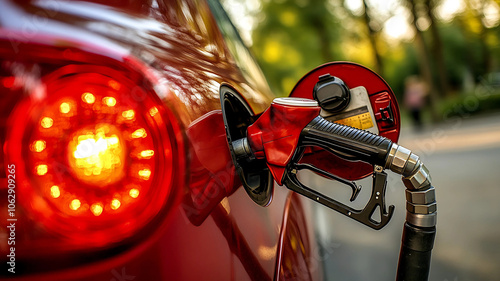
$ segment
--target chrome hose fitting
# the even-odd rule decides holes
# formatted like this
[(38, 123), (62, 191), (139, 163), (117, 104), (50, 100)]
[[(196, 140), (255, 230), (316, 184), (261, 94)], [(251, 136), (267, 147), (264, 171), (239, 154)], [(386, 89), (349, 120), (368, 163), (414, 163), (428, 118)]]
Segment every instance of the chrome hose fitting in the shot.
[(421, 227), (434, 227), (437, 223), (437, 205), (435, 197), (435, 190), (431, 183), (431, 177), (429, 171), (421, 161), (418, 156), (414, 154), (409, 150), (403, 147), (393, 143), (386, 161), (385, 167), (396, 173), (401, 174), (403, 182), (406, 187), (407, 213), (406, 218), (407, 222), (413, 225)]

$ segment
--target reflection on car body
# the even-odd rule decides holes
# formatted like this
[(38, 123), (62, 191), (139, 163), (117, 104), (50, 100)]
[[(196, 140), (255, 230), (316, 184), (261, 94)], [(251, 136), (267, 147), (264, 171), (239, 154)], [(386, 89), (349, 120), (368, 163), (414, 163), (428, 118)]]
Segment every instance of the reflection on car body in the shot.
[[(0, 115), (0, 141), (4, 149), (0, 154), (3, 183), (7, 178), (7, 166), (16, 165), (15, 273), (2, 269), (1, 278), (24, 280), (171, 280), (281, 280), (288, 278), (299, 280), (320, 280), (321, 276), (319, 261), (312, 256), (316, 248), (310, 217), (309, 202), (282, 188), (274, 190), (272, 203), (267, 207), (258, 206), (250, 200), (241, 186), (230, 160), (220, 108), (219, 88), (222, 83), (231, 84), (256, 115), (268, 107), (273, 97), (260, 71), (219, 3), (215, 1), (190, 0), (186, 1), (6, 1), (0, 2)], [(9, 246), (1, 242), (2, 264), (7, 267)], [(8, 206), (1, 204), (2, 223), (7, 222)], [(8, 188), (2, 184), (0, 192), (7, 199)], [(9, 235), (7, 228), (1, 227), (0, 233), (4, 238)]]

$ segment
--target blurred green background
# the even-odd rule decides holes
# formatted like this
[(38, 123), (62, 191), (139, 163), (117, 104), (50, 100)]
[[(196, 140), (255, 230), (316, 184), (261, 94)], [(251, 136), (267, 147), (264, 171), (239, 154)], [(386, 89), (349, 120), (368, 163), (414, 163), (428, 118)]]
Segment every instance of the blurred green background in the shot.
[(428, 85), (427, 107), (423, 112), (424, 122), (441, 121), (445, 118), (500, 109), (500, 0), (273, 0), (224, 0), (223, 3), (243, 37), (257, 58), (274, 92), (279, 96), (286, 96), (300, 78), (315, 67), (330, 61), (352, 61), (367, 66), (382, 76), (391, 86), (398, 99), (402, 101), (405, 79), (412, 75), (419, 75)]

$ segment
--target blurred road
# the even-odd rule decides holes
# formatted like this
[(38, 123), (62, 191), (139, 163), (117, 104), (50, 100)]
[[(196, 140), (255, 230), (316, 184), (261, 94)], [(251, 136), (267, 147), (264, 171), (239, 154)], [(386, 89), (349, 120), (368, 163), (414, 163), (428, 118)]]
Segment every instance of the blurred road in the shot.
[[(436, 191), (438, 204), (438, 231), (433, 255), (430, 280), (449, 281), (482, 281), (500, 280), (500, 113), (487, 116), (451, 119), (441, 125), (427, 129), (417, 134), (409, 128), (404, 128), (399, 143), (418, 154), (430, 171)], [(379, 231), (372, 230), (322, 206), (317, 205), (318, 232), (323, 251), (319, 257), (324, 261), (327, 280), (395, 280), (395, 275), (405, 211), (404, 187), (398, 175), (391, 174), (388, 181), (387, 202), (397, 207), (392, 221), (383, 229)], [(330, 184), (315, 176), (310, 184), (351, 206), (362, 208), (369, 197), (371, 184), (371, 180), (363, 180), (364, 189), (356, 205), (348, 202), (348, 188), (341, 186), (332, 188)]]

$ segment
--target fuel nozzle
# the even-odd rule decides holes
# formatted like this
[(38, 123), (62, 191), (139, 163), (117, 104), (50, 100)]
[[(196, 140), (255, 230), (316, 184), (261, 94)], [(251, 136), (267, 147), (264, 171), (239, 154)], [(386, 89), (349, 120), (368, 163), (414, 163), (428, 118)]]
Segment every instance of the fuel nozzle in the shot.
[(268, 109), (251, 125), (247, 129), (247, 147), (244, 139), (240, 146), (245, 152), (241, 151), (242, 155), (251, 150), (253, 156), (257, 159), (265, 159), (268, 167), (276, 182), (282, 186), (282, 180), (287, 166), (296, 151), (302, 131), (313, 119), (319, 115), (321, 109), (316, 101), (307, 99), (297, 98), (276, 98)]
[(247, 141), (238, 142), (239, 154), (243, 157), (252, 155), (258, 159), (265, 159), (272, 174), (277, 183), (281, 185), (287, 166), (296, 152), (298, 147), (315, 146), (320, 147), (345, 159), (363, 161), (374, 165), (385, 166), (385, 162), (393, 141), (366, 131), (328, 121), (319, 116), (321, 109), (316, 101), (307, 99), (295, 98), (277, 98), (255, 123), (247, 128)]
[[(431, 185), (429, 173), (417, 155), (386, 138), (366, 131), (328, 121), (319, 115), (321, 109), (316, 101), (312, 100), (292, 98), (277, 98), (271, 105), (254, 123), (247, 128), (247, 136), (232, 142), (234, 157), (240, 161), (264, 161), (276, 182), (296, 192), (374, 229), (380, 229), (388, 223), (394, 213), (394, 205), (386, 209), (385, 198), (387, 175), (383, 169), (388, 169), (403, 176), (403, 182), (406, 187), (407, 212), (398, 270), (397, 280), (427, 280), (430, 266), (430, 258), (436, 230), (436, 217), (437, 212), (434, 189)], [(373, 183), (371, 196), (365, 207), (360, 210), (349, 207), (301, 183), (296, 175), (299, 170), (307, 169), (326, 177), (350, 185), (353, 190), (352, 201), (360, 190), (356, 185), (311, 165), (300, 161), (304, 150), (307, 146), (317, 146), (345, 159), (362, 161), (373, 165)], [(377, 209), (380, 214), (378, 219), (373, 218)]]
[[(315, 100), (297, 98), (276, 98), (271, 105), (252, 125), (247, 128), (247, 137), (232, 142), (236, 159), (264, 159), (275, 181), (280, 185), (284, 185), (293, 190), (321, 203), (369, 226), (378, 229), (384, 226), (392, 214), (392, 206), (386, 212), (384, 198), (386, 183), (384, 169), (389, 169), (394, 172), (403, 175), (404, 182), (410, 192), (426, 189), (430, 182), (428, 171), (415, 154), (409, 150), (392, 142), (388, 139), (370, 132), (331, 122), (319, 116), (320, 108)], [(346, 159), (366, 162), (374, 166), (374, 192), (372, 196), (373, 201), (363, 210), (355, 210), (327, 197), (300, 183), (296, 176), (297, 171), (303, 169), (309, 169), (328, 178), (349, 185), (352, 189), (351, 201), (355, 199), (360, 190), (354, 182), (347, 181), (311, 165), (306, 163), (299, 163), (304, 149), (309, 146), (314, 146), (322, 148), (336, 155)], [(433, 205), (425, 206), (417, 206), (411, 202), (408, 208), (414, 207), (408, 219), (417, 225), (421, 224), (427, 226), (435, 224), (435, 215), (432, 211)], [(371, 219), (374, 209), (380, 205), (382, 221), (376, 222)], [(426, 214), (415, 214), (416, 209), (421, 210), (427, 209)]]

